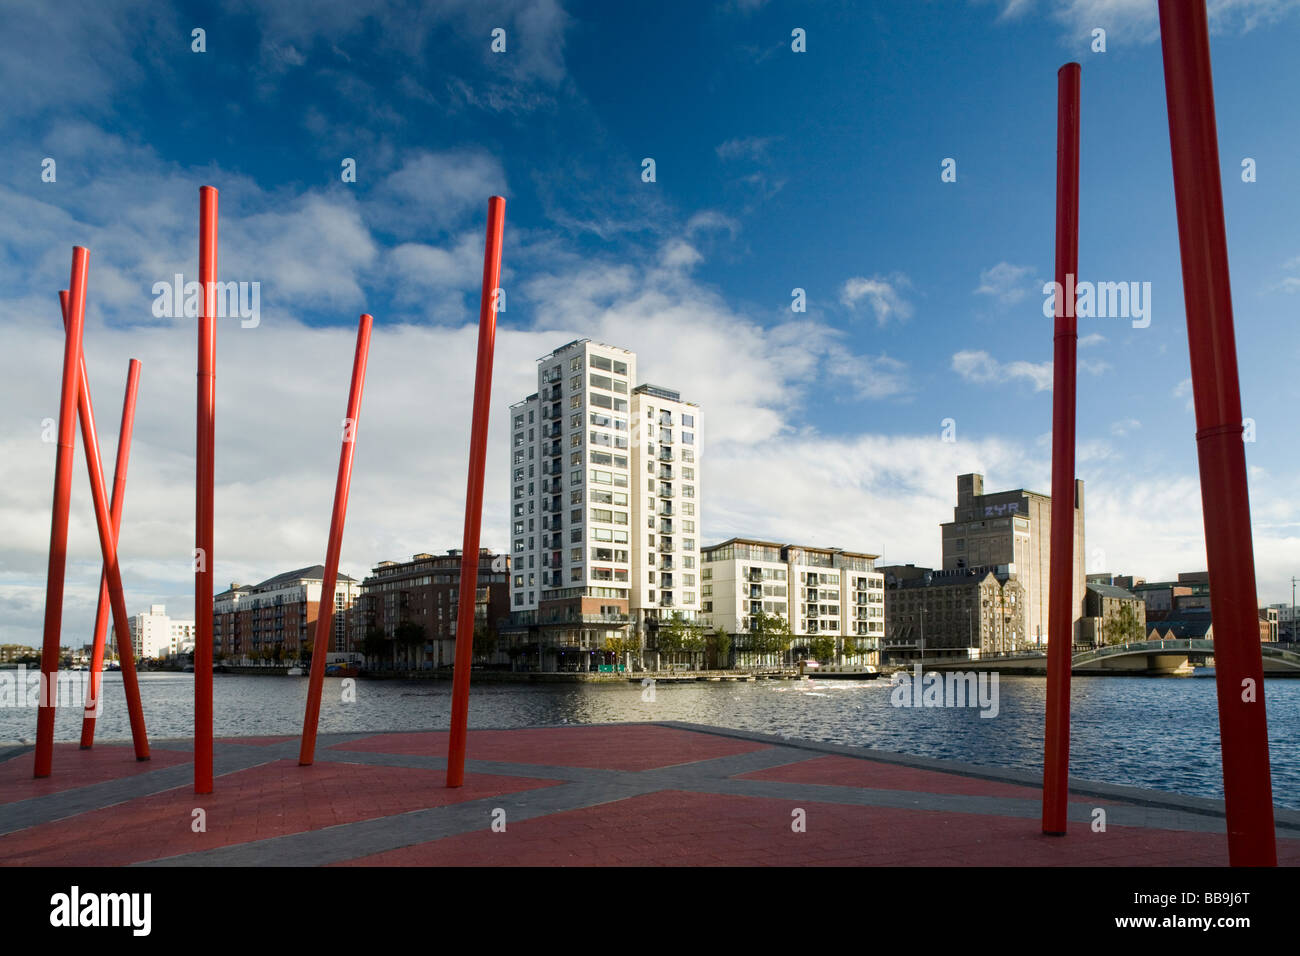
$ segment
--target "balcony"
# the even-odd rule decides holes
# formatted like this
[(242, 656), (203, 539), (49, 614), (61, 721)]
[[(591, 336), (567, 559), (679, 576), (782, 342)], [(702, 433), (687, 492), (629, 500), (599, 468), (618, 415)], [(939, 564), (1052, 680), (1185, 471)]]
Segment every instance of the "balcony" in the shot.
[(661, 461), (669, 462), (673, 461), (674, 456), (671, 448), (660, 447), (657, 458)]
[(674, 530), (672, 520), (660, 520), (658, 531), (662, 534), (670, 534), (674, 533)]
[(671, 466), (660, 466), (657, 477), (661, 480), (671, 481), (674, 478)]
[(660, 540), (658, 549), (661, 554), (671, 553), (675, 551), (673, 543), (670, 539), (665, 539), (661, 538)]
[(675, 515), (675, 511), (670, 503), (664, 502), (660, 504), (660, 505), (657, 513), (661, 516), (671, 517)]
[(675, 569), (674, 564), (671, 557), (665, 557), (660, 560), (658, 567), (660, 571), (671, 571)]

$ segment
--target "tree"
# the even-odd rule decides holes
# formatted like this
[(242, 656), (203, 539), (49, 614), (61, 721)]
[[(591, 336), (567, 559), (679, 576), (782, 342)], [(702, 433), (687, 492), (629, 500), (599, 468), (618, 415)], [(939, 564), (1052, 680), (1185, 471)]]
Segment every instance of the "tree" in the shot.
[(480, 621), (475, 624), (473, 639), (473, 652), (476, 657), (480, 657), (486, 662), (496, 650), (498, 643), (498, 635), (496, 629), (486, 621)]
[(731, 636), (724, 628), (718, 627), (712, 637), (710, 643), (713, 654), (714, 666), (725, 669), (728, 665), (732, 642)]
[(813, 659), (822, 662), (829, 661), (835, 654), (836, 643), (835, 639), (829, 636), (820, 636), (809, 639), (809, 649)]
[(615, 656), (616, 665), (625, 664), (627, 657), (639, 651), (640, 643), (635, 635), (625, 634), (620, 636), (607, 637), (605, 641), (605, 649)]
[(418, 647), (422, 647), (425, 642), (425, 632), (424, 627), (409, 620), (405, 620), (398, 624), (394, 630), (394, 639), (397, 645), (404, 649), (408, 668), (411, 663), (411, 652)]
[(367, 661), (372, 657), (382, 658), (388, 650), (391, 642), (382, 629), (371, 625), (367, 630), (362, 641), (362, 652)]
[(761, 613), (753, 617), (750, 632), (752, 651), (761, 656), (782, 653), (788, 650), (792, 637), (788, 621), (783, 617), (773, 614)]
[(661, 652), (672, 654), (686, 652), (694, 655), (705, 649), (705, 627), (687, 620), (681, 611), (676, 611), (667, 622), (661, 622), (657, 632), (656, 645)]

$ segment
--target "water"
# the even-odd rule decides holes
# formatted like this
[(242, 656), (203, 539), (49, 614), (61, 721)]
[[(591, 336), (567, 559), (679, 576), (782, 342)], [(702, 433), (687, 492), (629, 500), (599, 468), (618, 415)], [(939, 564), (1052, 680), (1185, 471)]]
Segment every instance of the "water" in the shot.
[[(897, 708), (890, 705), (891, 688), (885, 681), (796, 681), (659, 683), (654, 702), (643, 701), (640, 684), (475, 684), (471, 697), (470, 727), (511, 727), (544, 724), (653, 720), (679, 720), (1041, 773), (1045, 680), (1032, 677), (1001, 677), (997, 718), (981, 718), (976, 708)], [(1209, 797), (1223, 797), (1214, 680), (1096, 677), (1072, 679), (1071, 775), (1081, 778)], [(356, 681), (356, 702), (342, 703), (338, 678), (327, 680), (321, 715), (322, 733), (446, 728), (449, 724), (451, 682)], [(299, 734), (301, 730), (307, 678), (218, 675), (214, 679), (216, 736)], [(1300, 810), (1300, 680), (1275, 680), (1267, 685), (1274, 799), (1278, 806)], [(193, 688), (191, 674), (143, 673), (139, 677), (150, 737), (191, 737)], [(100, 740), (126, 740), (130, 735), (120, 674), (105, 674), (104, 708), (96, 738)], [(0, 707), (0, 743), (34, 738), (36, 707)], [(79, 740), (80, 708), (60, 707), (55, 727), (58, 740)], [(85, 676), (65, 673), (64, 683)]]

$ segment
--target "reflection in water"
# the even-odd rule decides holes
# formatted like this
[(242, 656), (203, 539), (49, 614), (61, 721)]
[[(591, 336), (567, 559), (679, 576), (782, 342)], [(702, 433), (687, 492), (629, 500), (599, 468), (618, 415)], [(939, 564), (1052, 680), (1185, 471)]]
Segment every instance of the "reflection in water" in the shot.
[[(997, 718), (982, 719), (977, 708), (897, 708), (890, 705), (891, 686), (884, 682), (824, 681), (658, 684), (653, 702), (643, 701), (640, 684), (475, 684), (471, 700), (470, 725), (478, 728), (642, 720), (679, 720), (1038, 772), (1041, 768), (1045, 680), (1004, 676), (1000, 681)], [(1205, 796), (1222, 796), (1215, 688), (1212, 679), (1074, 678), (1070, 773), (1076, 777)], [(341, 702), (341, 680), (327, 679), (321, 717), (322, 732), (342, 732), (446, 728), (449, 719), (451, 682), (356, 681), (356, 703)], [(299, 734), (307, 679), (216, 675), (214, 728), (218, 736)], [(1300, 680), (1274, 680), (1267, 687), (1275, 803), (1300, 810), (1300, 762), (1294, 742), (1300, 729)], [(152, 738), (192, 736), (192, 674), (141, 674), (145, 712)], [(107, 674), (98, 740), (130, 738), (120, 674)], [(0, 742), (33, 739), (36, 707), (0, 707)], [(61, 707), (56, 723), (58, 740), (77, 740), (80, 732), (80, 710)]]

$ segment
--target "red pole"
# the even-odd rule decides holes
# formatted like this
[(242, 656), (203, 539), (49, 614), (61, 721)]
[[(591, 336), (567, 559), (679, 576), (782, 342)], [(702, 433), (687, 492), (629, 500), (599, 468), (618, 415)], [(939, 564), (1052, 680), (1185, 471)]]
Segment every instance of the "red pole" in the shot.
[(194, 712), (195, 716), (194, 769), (194, 793), (205, 794), (213, 792), (213, 540), (214, 492), (216, 307), (214, 286), (217, 267), (218, 229), (218, 190), (204, 185), (200, 190), (199, 279), (203, 293), (203, 303), (198, 325), (196, 481), (195, 624)]
[[(116, 457), (114, 481), (110, 511), (115, 546), (120, 539), (120, 530), (135, 409), (141, 364), (135, 359), (130, 359)], [(92, 748), (102, 688), (102, 672), (111, 602), (106, 571), (101, 574), (100, 592), (97, 607), (91, 665), (91, 692), (84, 711), (81, 744), (82, 749)], [(82, 387), (84, 396), (89, 396), (83, 363)], [(123, 642), (118, 641), (119, 653)]]
[(373, 320), (370, 314), (361, 314), (359, 322), (354, 361), (338, 470), (321, 596), (312, 647), (312, 662), (300, 754), (300, 766), (310, 766), (313, 761), (318, 725), (326, 658), (333, 621), (335, 589), (346, 513), (356, 436)]
[(1079, 129), (1080, 64), (1070, 62), (1058, 70), (1057, 188), (1055, 255), (1055, 301), (1052, 492), (1050, 528), (1049, 638), (1042, 816), (1042, 833), (1065, 835), (1067, 815), (1070, 714), (1070, 673), (1072, 658), (1075, 479), (1076, 372), (1077, 330), (1074, 296), (1078, 255)]
[[(129, 623), (120, 576), (120, 567), (117, 550), (118, 528), (112, 517), (108, 500), (83, 351), (79, 364), (79, 388), (78, 409), (92, 499), (101, 545), (103, 572), (118, 645), (131, 645)], [(125, 654), (121, 655), (123, 681), (136, 756), (139, 761), (148, 760), (150, 756), (132, 649)], [(60, 291), (60, 299), (66, 319), (69, 303), (68, 293)]]
[(34, 764), (34, 777), (48, 777), (51, 772), (57, 685), (58, 656), (60, 644), (69, 511), (73, 466), (76, 410), (79, 386), (78, 374), (81, 356), (88, 257), (88, 250), (78, 246), (73, 249), (70, 280), (71, 304), (66, 325), (64, 358), (62, 375), (51, 532), (41, 664), (41, 681)]
[(1235, 342), (1206, 11), (1202, 2), (1160, 0), (1159, 9), (1173, 172), (1196, 419), (1200, 479), (1211, 594), (1218, 705), (1230, 864), (1234, 866), (1275, 866), (1277, 862), (1261, 652), (1258, 636), (1257, 599)]
[(479, 554), (479, 550), (497, 305), (496, 291), (499, 287), (505, 199), (492, 195), (489, 202), (481, 299), (477, 359), (459, 596), (447, 770), (447, 787), (463, 786)]

